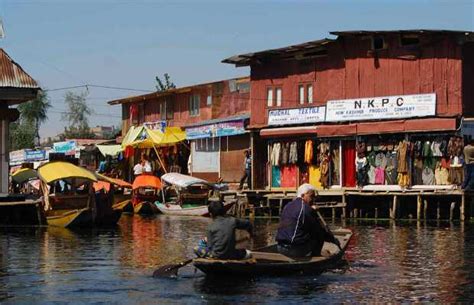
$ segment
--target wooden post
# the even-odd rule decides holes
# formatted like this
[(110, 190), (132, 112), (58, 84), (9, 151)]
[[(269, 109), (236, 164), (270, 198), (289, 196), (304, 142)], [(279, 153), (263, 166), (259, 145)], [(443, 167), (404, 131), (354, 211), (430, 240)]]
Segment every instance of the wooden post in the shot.
[(378, 208), (375, 208), (375, 219), (378, 219)]
[(453, 219), (453, 214), (456, 203), (457, 202), (452, 202), (450, 208), (449, 220), (452, 221)]
[(421, 209), (422, 203), (422, 199), (420, 195), (418, 195), (417, 198), (417, 220), (420, 220), (421, 216)]
[(397, 195), (394, 195), (393, 200), (392, 207), (391, 211), (390, 216), (391, 219), (395, 219), (397, 215)]
[(440, 203), (441, 202), (437, 201), (437, 219), (438, 221), (441, 217), (440, 216)]
[(461, 198), (460, 211), (460, 219), (461, 221), (465, 221), (465, 194), (464, 191)]
[(359, 209), (355, 208), (353, 210), (353, 217), (356, 218), (358, 217), (358, 210)]
[(334, 206), (332, 209), (332, 218), (333, 222), (336, 216), (336, 212)]
[(426, 221), (427, 218), (427, 214), (428, 204), (428, 200), (426, 199), (424, 200), (423, 215), (425, 216), (423, 216)]
[(347, 210), (346, 205), (346, 198), (344, 193), (342, 196), (342, 201), (343, 205), (341, 217), (343, 219), (347, 218), (346, 217)]

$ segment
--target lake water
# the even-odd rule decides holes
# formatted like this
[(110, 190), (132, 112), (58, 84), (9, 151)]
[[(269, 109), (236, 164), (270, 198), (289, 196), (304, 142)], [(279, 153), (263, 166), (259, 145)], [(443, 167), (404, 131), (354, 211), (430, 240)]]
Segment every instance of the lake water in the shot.
[[(163, 264), (180, 261), (191, 255), (195, 242), (203, 235), (210, 220), (205, 218), (186, 218), (159, 216), (149, 218), (123, 215), (117, 228), (73, 231), (59, 228), (0, 228), (0, 302), (6, 304), (62, 303), (143, 304), (218, 304), (305, 303), (414, 302), (474, 302), (474, 230), (467, 225), (443, 223), (408, 223), (372, 222), (362, 223), (348, 222), (343, 224), (355, 232), (346, 254), (346, 261), (338, 268), (317, 276), (295, 276), (279, 278), (264, 277), (252, 279), (229, 278), (217, 280), (207, 278), (191, 266), (183, 267), (177, 279), (156, 279), (151, 276), (156, 267)], [(257, 219), (255, 225), (258, 236), (247, 246), (252, 247), (262, 246), (272, 241), (277, 224), (275, 220)], [(331, 226), (341, 226), (340, 222)]]

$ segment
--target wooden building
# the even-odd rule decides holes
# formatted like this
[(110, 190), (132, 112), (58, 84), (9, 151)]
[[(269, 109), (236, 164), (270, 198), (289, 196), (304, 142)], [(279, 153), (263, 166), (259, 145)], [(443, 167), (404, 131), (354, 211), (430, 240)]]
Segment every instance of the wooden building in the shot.
[[(459, 144), (473, 136), (471, 118), (474, 114), (474, 33), (461, 31), (427, 30), (402, 30), (398, 31), (349, 31), (331, 32), (334, 37), (281, 48), (233, 56), (222, 61), (238, 66), (251, 66), (250, 125), (254, 155), (253, 162), (253, 188), (258, 189), (293, 191), (300, 183), (309, 182), (325, 192), (336, 191), (342, 194), (367, 191), (394, 195), (412, 190), (417, 197), (422, 192), (433, 191), (457, 194), (462, 182), (462, 147), (455, 152), (448, 150), (447, 145)], [(407, 153), (399, 149), (408, 145)], [(277, 152), (284, 147), (290, 151)], [(287, 157), (293, 153), (293, 159)]]
[(137, 96), (107, 102), (111, 105), (122, 105), (122, 132), (124, 136), (131, 125), (138, 126), (144, 125), (154, 128), (169, 126), (181, 127), (186, 130), (191, 156), (189, 169), (192, 175), (211, 181), (217, 181), (220, 177), (226, 182), (237, 182), (242, 174), (243, 170), (243, 152), (250, 147), (250, 137), (245, 128), (248, 123), (250, 108), (249, 100), (250, 92), (249, 77), (238, 78), (189, 86)]

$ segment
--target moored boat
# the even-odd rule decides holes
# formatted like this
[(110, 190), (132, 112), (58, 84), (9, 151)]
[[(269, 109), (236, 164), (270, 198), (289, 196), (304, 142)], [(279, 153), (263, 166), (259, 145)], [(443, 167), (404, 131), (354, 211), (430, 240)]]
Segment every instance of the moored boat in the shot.
[(223, 260), (204, 258), (198, 258), (193, 260), (194, 266), (205, 273), (211, 275), (224, 275), (259, 276), (263, 275), (272, 276), (282, 276), (296, 274), (318, 274), (336, 265), (342, 258), (352, 235), (352, 231), (347, 229), (340, 229), (332, 231), (341, 244), (341, 250), (336, 245), (329, 243), (325, 243), (321, 252), (321, 256), (302, 258), (291, 258), (277, 252), (276, 245), (272, 245), (267, 247), (252, 251), (252, 258), (243, 260)]
[(161, 182), (159, 178), (155, 176), (146, 174), (141, 175), (136, 177), (133, 183), (132, 188), (132, 198), (133, 212), (136, 214), (151, 215), (159, 212), (155, 204), (153, 204), (158, 198), (158, 194), (161, 188)]
[(95, 199), (93, 185), (97, 180), (94, 174), (87, 170), (67, 162), (57, 161), (41, 165), (38, 169), (38, 175), (41, 181), (40, 185), (43, 196), (43, 201), (44, 211), (48, 225), (64, 227), (81, 226), (89, 226), (94, 224), (96, 213)]
[[(208, 203), (209, 199), (212, 195), (214, 189), (214, 185), (202, 179), (177, 173), (167, 173), (160, 178), (164, 183), (162, 197), (155, 204), (162, 214), (189, 216), (209, 216), (208, 209)], [(235, 203), (233, 202), (229, 202), (224, 204), (226, 211)]]
[[(131, 189), (132, 185), (122, 180), (108, 177), (100, 174), (96, 174), (98, 182), (94, 183), (94, 188), (96, 192), (97, 215), (95, 223), (99, 225), (112, 225), (117, 223), (127, 204), (131, 205), (130, 198), (132, 194), (126, 195), (125, 193), (127, 189)], [(121, 200), (117, 205), (116, 200)]]

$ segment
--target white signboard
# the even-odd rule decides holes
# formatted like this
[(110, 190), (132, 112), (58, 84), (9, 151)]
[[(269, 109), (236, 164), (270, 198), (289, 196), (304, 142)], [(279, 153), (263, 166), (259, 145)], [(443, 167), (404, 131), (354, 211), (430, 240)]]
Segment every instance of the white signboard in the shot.
[(284, 125), (297, 124), (310, 123), (323, 122), (325, 118), (326, 106), (319, 106), (317, 107), (294, 108), (292, 109), (281, 109), (269, 110), (268, 125)]
[(436, 114), (436, 96), (434, 92), (430, 94), (404, 95), (395, 96), (377, 97), (327, 101), (326, 122), (342, 121), (375, 120), (384, 119), (402, 118), (417, 117), (432, 116)]

